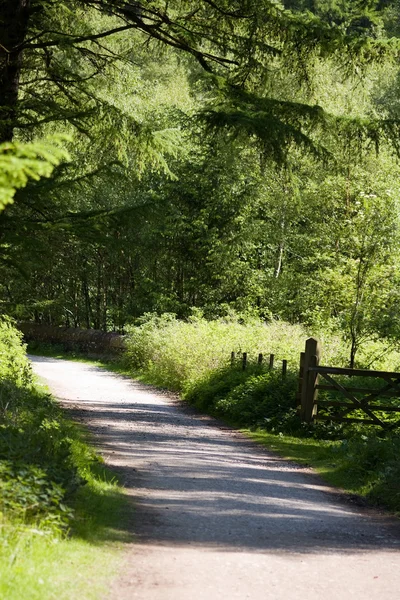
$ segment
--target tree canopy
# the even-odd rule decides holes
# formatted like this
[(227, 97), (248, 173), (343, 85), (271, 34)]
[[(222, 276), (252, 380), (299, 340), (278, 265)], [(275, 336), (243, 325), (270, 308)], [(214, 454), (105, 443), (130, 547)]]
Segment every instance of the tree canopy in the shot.
[(398, 337), (398, 214), (399, 88), (397, 16), (400, 12), (398, 1), (295, 0), (177, 1), (126, 2), (115, 0), (0, 0), (0, 204), (7, 207), (0, 216), (0, 299), (3, 311), (23, 319), (116, 330), (148, 311), (173, 312), (185, 318), (195, 306), (212, 318), (228, 310), (255, 311), (266, 319), (273, 317), (340, 328), (349, 338), (354, 358), (358, 345), (368, 336)]
[(273, 0), (239, 0), (235, 2), (200, 0), (193, 2), (177, 1), (127, 2), (115, 0), (82, 1), (18, 0), (2, 0), (0, 7), (0, 93), (1, 141), (9, 141), (16, 129), (25, 131), (52, 121), (72, 123), (77, 128), (84, 129), (88, 119), (96, 110), (105, 109), (104, 99), (95, 94), (96, 81), (103, 76), (111, 78), (110, 65), (121, 62), (134, 63), (138, 45), (143, 44), (173, 49), (194, 59), (206, 73), (214, 76), (214, 85), (233, 112), (222, 101), (210, 117), (212, 123), (222, 120), (225, 126), (249, 126), (251, 132), (263, 139), (261, 131), (283, 138), (282, 147), (292, 138), (296, 143), (307, 140), (310, 125), (323, 122), (324, 112), (320, 106), (299, 101), (295, 94), (277, 95), (270, 90), (278, 70), (290, 71), (297, 87), (311, 86), (313, 64), (318, 60), (333, 57), (343, 70), (351, 70), (373, 60), (381, 60), (397, 51), (397, 39), (388, 39), (379, 33), (382, 21), (377, 2), (289, 2), (282, 4)]

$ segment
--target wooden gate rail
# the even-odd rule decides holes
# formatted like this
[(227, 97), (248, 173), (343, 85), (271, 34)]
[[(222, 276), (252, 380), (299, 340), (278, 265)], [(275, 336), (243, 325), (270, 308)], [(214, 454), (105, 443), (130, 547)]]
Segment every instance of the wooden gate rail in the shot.
[[(320, 347), (317, 340), (310, 338), (306, 343), (306, 351), (301, 354), (299, 386), (300, 413), (302, 420), (309, 423), (317, 419), (342, 422), (351, 422), (378, 425), (384, 428), (390, 426), (374, 413), (377, 412), (400, 412), (400, 407), (389, 405), (373, 404), (373, 401), (380, 397), (400, 397), (400, 372), (373, 371), (362, 369), (339, 368), (319, 365)], [(383, 387), (373, 390), (364, 387), (346, 386), (334, 379), (332, 375), (355, 377), (379, 378), (386, 383)], [(347, 400), (318, 400), (318, 390), (337, 391)], [(332, 416), (317, 415), (318, 407), (335, 407), (344, 409), (337, 414)], [(345, 416), (355, 410), (361, 410), (368, 418), (354, 418)], [(366, 394), (363, 398), (356, 398), (355, 393)], [(326, 383), (319, 383), (323, 379)]]

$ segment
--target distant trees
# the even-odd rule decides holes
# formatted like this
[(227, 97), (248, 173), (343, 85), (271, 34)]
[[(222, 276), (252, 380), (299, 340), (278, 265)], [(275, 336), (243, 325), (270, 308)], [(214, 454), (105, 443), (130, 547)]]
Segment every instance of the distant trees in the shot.
[(351, 342), (353, 359), (364, 335), (395, 335), (397, 286), (398, 228), (398, 166), (391, 150), (398, 150), (398, 68), (394, 61), (398, 38), (387, 40), (397, 2), (333, 2), (244, 0), (125, 2), (114, 0), (18, 0), (17, 4), (0, 0), (0, 138), (6, 142), (1, 147), (0, 203), (16, 199), (0, 216), (0, 300), (3, 310), (22, 319), (116, 330), (147, 311), (169, 311), (185, 317), (194, 305), (212, 317), (232, 308), (297, 321), (341, 327)]

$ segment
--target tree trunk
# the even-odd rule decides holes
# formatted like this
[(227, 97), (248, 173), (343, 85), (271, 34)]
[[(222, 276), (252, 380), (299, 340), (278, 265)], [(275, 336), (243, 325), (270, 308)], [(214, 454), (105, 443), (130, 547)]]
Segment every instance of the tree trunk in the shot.
[(284, 248), (284, 242), (282, 241), (279, 246), (278, 252), (277, 263), (275, 271), (275, 278), (279, 278), (279, 277), (281, 273), (283, 260)]
[(30, 0), (0, 0), (0, 143), (12, 140), (15, 123), (18, 97), (20, 73), (22, 60), (22, 51), (20, 47), (25, 39), (27, 31), (30, 11)]
[(357, 341), (355, 335), (352, 335), (351, 347), (350, 354), (350, 359), (349, 366), (352, 370), (354, 368), (355, 362), (355, 358), (358, 347)]
[(283, 217), (280, 224), (281, 234), (281, 239), (278, 250), (277, 262), (275, 272), (275, 278), (279, 278), (282, 268), (283, 259), (285, 244), (285, 217)]
[(82, 281), (82, 290), (84, 298), (85, 310), (85, 318), (87, 330), (91, 328), (92, 320), (92, 315), (91, 302), (90, 298), (88, 282), (86, 273), (84, 273)]

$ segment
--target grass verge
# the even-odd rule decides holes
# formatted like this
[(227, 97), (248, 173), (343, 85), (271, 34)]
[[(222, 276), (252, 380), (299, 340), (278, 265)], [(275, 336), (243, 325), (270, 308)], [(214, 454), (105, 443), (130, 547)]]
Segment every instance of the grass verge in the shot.
[(112, 578), (117, 574), (120, 567), (122, 543), (129, 539), (124, 527), (124, 512), (127, 501), (117, 483), (111, 479), (110, 474), (104, 470), (102, 474), (98, 473), (90, 476), (86, 485), (77, 495), (73, 503), (74, 514), (69, 535), (45, 532), (41, 526), (30, 526), (12, 519), (2, 520), (0, 535), (0, 597), (9, 600), (73, 600), (78, 599), (93, 600), (103, 597)]
[(274, 434), (259, 430), (242, 429), (241, 432), (257, 443), (267, 447), (286, 459), (294, 461), (299, 464), (312, 467), (316, 472), (322, 476), (325, 481), (348, 492), (363, 495), (365, 492), (362, 480), (355, 481), (354, 477), (343, 471), (343, 458), (340, 454), (341, 441), (334, 441), (316, 440), (312, 438), (302, 438), (280, 434)]
[(27, 599), (32, 600), (72, 600), (76, 598), (95, 600), (103, 596), (111, 580), (118, 572), (120, 568), (122, 545), (131, 539), (126, 526), (128, 501), (122, 489), (107, 469), (98, 462), (85, 469), (86, 484), (79, 489), (69, 501), (69, 506), (73, 511), (73, 517), (69, 520), (69, 531), (55, 531), (45, 527), (39, 522), (28, 522), (9, 514), (2, 516), (0, 523), (0, 597), (9, 600)]
[(400, 440), (398, 434), (380, 437), (374, 432), (368, 434), (358, 433), (341, 440), (326, 440), (298, 437), (281, 434), (274, 434), (258, 429), (241, 429), (243, 433), (254, 441), (272, 450), (284, 458), (312, 468), (329, 484), (336, 487), (349, 494), (355, 494), (366, 501), (371, 505), (386, 508), (399, 515), (400, 511), (400, 503), (399, 470), (398, 459), (400, 447)]
[(84, 429), (69, 420), (45, 388), (34, 380), (19, 334), (10, 321), (0, 319), (0, 597), (9, 600), (49, 600), (96, 599), (103, 596), (110, 581), (119, 569), (122, 545), (131, 539), (127, 528), (128, 500), (115, 478), (106, 468), (91, 446)]

